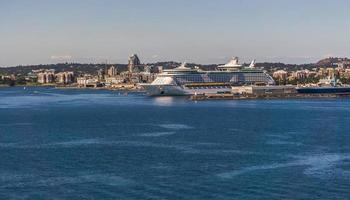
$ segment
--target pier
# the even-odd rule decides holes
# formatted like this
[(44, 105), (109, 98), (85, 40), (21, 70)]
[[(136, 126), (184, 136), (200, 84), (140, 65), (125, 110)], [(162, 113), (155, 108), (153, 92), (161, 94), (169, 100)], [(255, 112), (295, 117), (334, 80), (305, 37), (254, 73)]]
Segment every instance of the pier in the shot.
[(294, 93), (290, 93), (288, 94), (199, 94), (190, 96), (190, 99), (195, 101), (208, 100), (243, 100), (264, 99), (298, 99), (317, 98), (331, 98), (346, 97), (350, 97), (350, 94), (340, 94), (342, 93), (336, 94), (306, 94)]
[(206, 93), (196, 93), (189, 98), (196, 101), (199, 100), (234, 100), (257, 99), (294, 99), (317, 98), (329, 98), (346, 97), (350, 97), (350, 92), (342, 89), (338, 90), (333, 89), (331, 90), (326, 90), (326, 92), (321, 91), (317, 92), (300, 92), (297, 87), (292, 85), (280, 86), (258, 86), (253, 85), (249, 86), (235, 86), (230, 89), (232, 90), (228, 92)]

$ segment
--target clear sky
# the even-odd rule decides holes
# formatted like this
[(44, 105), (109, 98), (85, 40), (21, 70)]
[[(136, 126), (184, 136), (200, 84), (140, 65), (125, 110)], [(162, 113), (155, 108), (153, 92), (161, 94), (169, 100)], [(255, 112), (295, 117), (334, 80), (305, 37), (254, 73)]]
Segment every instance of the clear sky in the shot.
[(79, 62), (88, 63), (93, 62), (126, 63), (129, 55), (137, 52), (142, 62), (167, 61), (183, 61), (201, 63), (224, 63), (232, 56), (238, 56), (247, 62), (251, 59), (256, 58), (258, 62), (269, 61), (279, 61), (289, 63), (307, 63), (329, 56), (350, 56), (350, 16), (349, 11), (350, 1), (346, 0), (21, 0), (0, 0), (0, 66), (4, 66), (64, 62)]

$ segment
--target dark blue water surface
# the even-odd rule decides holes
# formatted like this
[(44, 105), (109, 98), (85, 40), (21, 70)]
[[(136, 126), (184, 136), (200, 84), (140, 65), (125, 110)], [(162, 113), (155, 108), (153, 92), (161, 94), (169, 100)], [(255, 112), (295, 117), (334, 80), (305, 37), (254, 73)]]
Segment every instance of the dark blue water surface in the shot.
[(121, 92), (96, 90), (61, 90), (50, 88), (0, 88), (0, 199), (348, 199), (350, 195), (350, 99), (276, 100), (220, 101), (193, 102), (183, 98), (151, 98), (139, 93), (125, 95)]

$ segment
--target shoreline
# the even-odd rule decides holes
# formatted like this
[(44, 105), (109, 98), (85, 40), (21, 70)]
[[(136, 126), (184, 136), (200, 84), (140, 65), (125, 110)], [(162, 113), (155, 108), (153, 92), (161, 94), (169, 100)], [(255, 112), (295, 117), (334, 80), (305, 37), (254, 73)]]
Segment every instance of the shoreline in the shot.
[(61, 86), (49, 84), (46, 85), (17, 85), (13, 86), (5, 85), (0, 85), (0, 88), (8, 88), (15, 87), (22, 88), (20, 87), (32, 88), (36, 87), (43, 88), (53, 88), (63, 90), (105, 90), (114, 91), (133, 92), (144, 92), (146, 91), (140, 88), (122, 87), (88, 87), (70, 86)]
[[(275, 99), (281, 100), (286, 99), (284, 100), (293, 99), (326, 99), (345, 98), (350, 98), (350, 93), (321, 93), (317, 94), (311, 93), (292, 93), (270, 94), (238, 94), (240, 95), (230, 93), (228, 94), (204, 94), (190, 95), (187, 99), (194, 101), (222, 100), (277, 100)], [(60, 86), (49, 84), (47, 85), (15, 85), (17, 86), (0, 85), (0, 88), (21, 87), (38, 87), (42, 88), (44, 87), (53, 88), (61, 90), (100, 90), (113, 91), (126, 92), (143, 93), (147, 92), (144, 89), (135, 87), (90, 87), (68, 86)]]
[(145, 90), (139, 88), (135, 88), (119, 87), (114, 87), (116, 88), (108, 87), (83, 87), (73, 86), (69, 87), (65, 86), (53, 86), (57, 89), (61, 89), (63, 90), (70, 89), (74, 90), (75, 89), (83, 89), (99, 90), (103, 90), (118, 91), (135, 92), (145, 92)]
[(350, 94), (333, 94), (329, 93), (319, 94), (305, 94), (295, 93), (291, 93), (289, 94), (275, 94), (253, 95), (245, 95), (223, 94), (212, 94), (192, 95), (190, 96), (190, 100), (195, 101), (218, 100), (263, 100), (282, 99), (320, 99), (333, 98), (337, 98), (350, 97)]

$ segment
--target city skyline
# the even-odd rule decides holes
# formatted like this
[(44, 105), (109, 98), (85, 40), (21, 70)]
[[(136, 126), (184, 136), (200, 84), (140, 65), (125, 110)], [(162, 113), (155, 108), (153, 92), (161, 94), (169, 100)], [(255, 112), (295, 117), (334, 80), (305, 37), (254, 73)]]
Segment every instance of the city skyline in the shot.
[(146, 1), (74, 1), (14, 1), (2, 0), (0, 4), (0, 23), (2, 27), (0, 34), (1, 41), (0, 52), (0, 67), (19, 65), (54, 63), (64, 62), (99, 63), (103, 62), (116, 63), (127, 63), (127, 57), (134, 53), (138, 54), (143, 62), (172, 61), (184, 61), (204, 64), (215, 63), (224, 63), (232, 56), (239, 56), (243, 62), (248, 62), (254, 58), (262, 62), (282, 62), (296, 64), (314, 62), (327, 56), (338, 56), (345, 57), (350, 55), (350, 51), (347, 46), (350, 40), (347, 36), (350, 28), (345, 25), (350, 18), (346, 13), (346, 9), (350, 2), (342, 0), (331, 1), (279, 1), (275, 0), (261, 1), (256, 0), (244, 1), (235, 0), (231, 1), (226, 0), (212, 1), (207, 0), (199, 1), (195, 0), (189, 1), (180, 0), (175, 2), (156, 0)]

